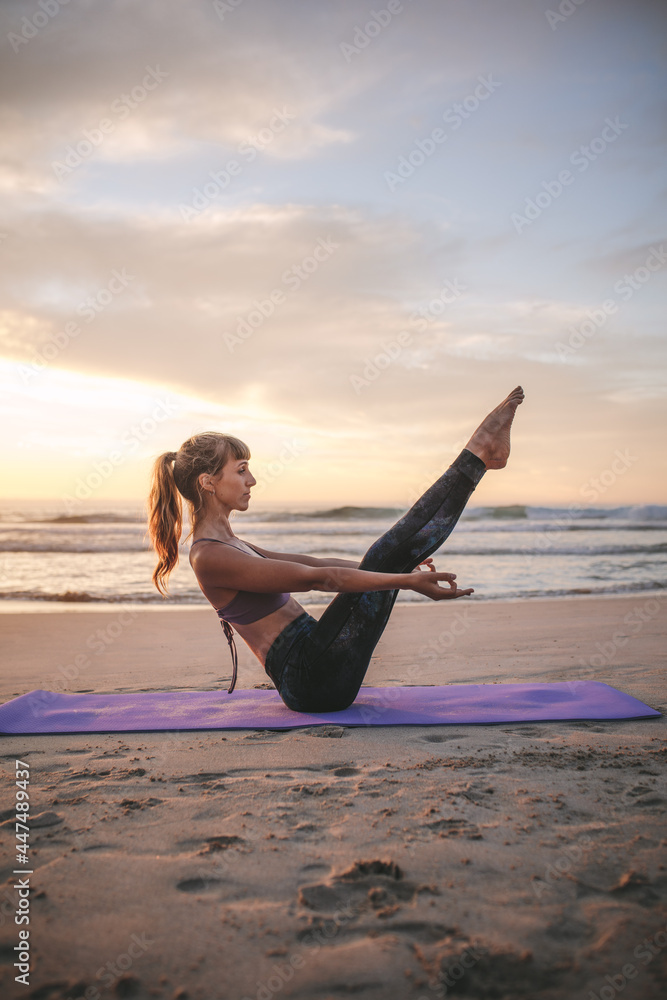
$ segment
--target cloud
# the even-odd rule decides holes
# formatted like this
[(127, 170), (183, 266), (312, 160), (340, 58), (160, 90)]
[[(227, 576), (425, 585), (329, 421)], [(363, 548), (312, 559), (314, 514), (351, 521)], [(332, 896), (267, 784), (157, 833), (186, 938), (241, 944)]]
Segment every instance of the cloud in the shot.
[[(82, 408), (89, 404), (80, 379), (137, 383), (139, 393), (167, 390), (188, 400), (186, 422), (249, 420), (258, 441), (262, 422), (283, 428), (299, 426), (340, 469), (349, 450), (382, 452), (386, 476), (405, 459), (446, 454), (514, 383), (525, 381), (541, 433), (530, 439), (532, 462), (540, 469), (552, 447), (562, 465), (580, 436), (640, 434), (659, 398), (662, 344), (654, 302), (661, 274), (594, 332), (565, 362), (557, 347), (609, 293), (606, 285), (639, 266), (655, 239), (655, 197), (665, 198), (656, 123), (661, 109), (658, 49), (665, 8), (648, 2), (583, 4), (553, 32), (540, 4), (405, 0), (402, 11), (347, 60), (342, 50), (372, 17), (364, 0), (334, 4), (242, 0), (220, 19), (212, 2), (72, 0), (14, 51), (7, 37), (39, 8), (9, 0), (1, 5), (0, 202), (1, 351), (28, 369), (25, 393), (42, 414), (68, 391), (49, 397), (49, 378), (73, 378)], [(571, 151), (594, 136), (605, 117), (629, 112), (628, 133), (518, 237), (509, 216), (564, 166)], [(392, 193), (383, 177), (442, 121), (443, 111), (465, 100), (485, 73), (501, 82), (497, 92), (448, 131), (447, 142)], [(465, 289), (450, 302), (441, 297), (448, 281)], [(76, 440), (80, 416), (61, 421)], [(113, 423), (108, 410), (90, 404), (90, 412)]]
[[(362, 403), (354, 383), (369, 366), (382, 372), (360, 387), (377, 403), (412, 373), (426, 369), (445, 375), (456, 359), (481, 362), (531, 362), (563, 368), (557, 346), (585, 321), (591, 304), (531, 297), (505, 299), (458, 282), (468, 247), (458, 237), (448, 242), (431, 224), (417, 224), (399, 214), (367, 216), (346, 207), (256, 204), (247, 208), (215, 209), (186, 227), (173, 216), (81, 220), (80, 215), (54, 211), (26, 220), (0, 278), (6, 309), (0, 334), (6, 355), (23, 361), (159, 383), (212, 399), (221, 392), (230, 403), (241, 399), (249, 380), (261, 385), (268, 405), (286, 413), (291, 405), (306, 421), (334, 411), (346, 400), (352, 407)], [(615, 329), (616, 318), (573, 355), (573, 363), (607, 367), (594, 348)], [(636, 344), (612, 354), (614, 365), (637, 350)], [(396, 406), (411, 407), (410, 397)]]
[[(51, 163), (99, 132), (101, 121), (109, 124), (95, 152), (95, 160), (115, 162), (189, 155), (207, 144), (234, 150), (241, 142), (254, 141), (281, 112), (293, 115), (292, 122), (259, 147), (266, 156), (285, 159), (306, 156), (331, 144), (350, 142), (354, 132), (323, 120), (342, 92), (349, 94), (351, 79), (348, 73), (338, 84), (319, 75), (316, 54), (304, 55), (299, 31), (290, 31), (285, 16), (279, 20), (284, 42), (278, 47), (270, 33), (270, 6), (253, 3), (252, 19), (239, 8), (234, 24), (221, 24), (210, 4), (183, 5), (175, 0), (128, 5), (122, 1), (86, 4), (73, 0), (13, 54), (7, 51), (0, 67), (0, 86), (5, 95), (0, 112), (6, 144), (0, 174), (7, 186), (15, 187), (21, 175), (20, 165), (28, 161), (34, 176), (21, 178), (37, 190), (56, 189)], [(3, 5), (4, 36), (20, 34), (26, 5), (12, 1)]]

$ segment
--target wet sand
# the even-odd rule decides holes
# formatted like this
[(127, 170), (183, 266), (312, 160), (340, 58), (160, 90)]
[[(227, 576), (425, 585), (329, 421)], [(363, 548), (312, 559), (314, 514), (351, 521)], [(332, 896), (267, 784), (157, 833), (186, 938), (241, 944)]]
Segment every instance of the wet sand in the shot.
[[(39, 1000), (141, 998), (336, 998), (352, 994), (366, 1000), (455, 996), (475, 998), (627, 998), (658, 1000), (667, 980), (667, 811), (665, 719), (619, 722), (562, 722), (484, 726), (345, 727), (332, 725), (284, 731), (213, 731), (2, 737), (0, 988), (4, 996)], [(365, 678), (372, 687), (408, 682), (421, 684), (601, 680), (667, 712), (664, 598), (643, 594), (630, 597), (397, 605)], [(118, 610), (0, 615), (5, 667), (0, 684), (1, 702), (33, 689), (109, 691), (207, 689), (225, 686), (232, 672), (228, 648), (217, 619), (209, 609)], [(31, 764), (30, 986), (14, 983), (16, 952), (13, 782), (15, 757)], [(239, 639), (239, 688), (270, 683), (258, 662)]]

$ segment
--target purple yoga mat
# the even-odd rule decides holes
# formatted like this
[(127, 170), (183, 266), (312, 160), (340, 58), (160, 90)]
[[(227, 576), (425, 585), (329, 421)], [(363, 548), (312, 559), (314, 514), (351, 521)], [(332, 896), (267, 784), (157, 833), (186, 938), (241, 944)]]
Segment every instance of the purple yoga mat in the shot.
[(662, 714), (638, 700), (601, 682), (574, 681), (562, 683), (541, 683), (392, 687), (362, 687), (354, 704), (344, 711), (314, 714), (289, 711), (274, 689), (238, 689), (229, 696), (226, 691), (142, 692), (115, 694), (62, 694), (37, 689), (0, 706), (0, 734), (19, 734), (217, 729), (286, 729), (332, 722), (349, 726), (466, 724), (658, 717)]

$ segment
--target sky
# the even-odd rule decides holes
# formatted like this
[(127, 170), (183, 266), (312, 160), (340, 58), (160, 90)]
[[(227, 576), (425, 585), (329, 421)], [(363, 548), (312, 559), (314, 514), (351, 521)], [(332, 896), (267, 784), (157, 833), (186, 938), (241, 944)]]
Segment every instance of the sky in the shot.
[(153, 458), (202, 430), (229, 432), (248, 442), (261, 503), (409, 504), (451, 463), (484, 415), (519, 383), (527, 394), (515, 421), (510, 465), (485, 477), (476, 502), (599, 505), (666, 503), (665, 386), (667, 7), (658, 0), (378, 0), (377, 5), (349, 0), (70, 0), (4, 1), (0, 8), (0, 394), (3, 465), (1, 498), (145, 499)]

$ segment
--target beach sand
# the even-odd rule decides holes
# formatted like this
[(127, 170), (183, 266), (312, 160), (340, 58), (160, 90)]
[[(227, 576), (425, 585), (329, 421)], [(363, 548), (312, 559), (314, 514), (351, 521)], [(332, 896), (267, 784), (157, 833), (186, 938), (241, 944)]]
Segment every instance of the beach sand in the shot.
[[(47, 1000), (67, 998), (317, 998), (506, 998), (662, 998), (667, 980), (666, 723), (658, 720), (416, 727), (312, 727), (286, 731), (213, 731), (2, 737), (0, 988), (3, 996)], [(667, 712), (664, 598), (645, 594), (623, 597), (396, 605), (364, 681), (370, 686), (480, 682), (599, 680)], [(36, 688), (106, 692), (220, 688), (232, 674), (228, 646), (212, 608), (79, 611), (0, 615), (4, 654), (1, 702)], [(13, 783), (15, 757), (31, 764), (31, 859), (30, 987), (14, 983), (16, 952)], [(239, 638), (239, 688), (269, 683), (261, 667)]]

